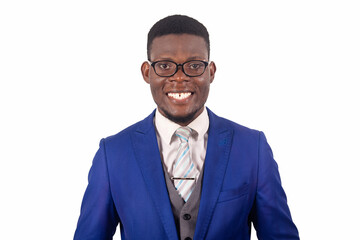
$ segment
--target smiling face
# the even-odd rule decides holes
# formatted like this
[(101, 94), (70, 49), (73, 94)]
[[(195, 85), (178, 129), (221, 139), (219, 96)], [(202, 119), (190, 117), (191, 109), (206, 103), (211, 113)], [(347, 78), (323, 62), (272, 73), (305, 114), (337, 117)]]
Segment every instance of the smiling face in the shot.
[[(202, 75), (195, 77), (190, 77), (185, 75), (180, 66), (175, 75), (168, 77), (161, 77), (156, 74), (152, 66), (147, 62), (143, 62), (141, 69), (144, 80), (150, 84), (152, 95), (160, 113), (169, 119), (183, 126), (187, 125), (197, 117), (202, 112), (209, 93), (210, 85), (213, 81), (216, 68), (213, 62), (209, 63)], [(179, 64), (192, 60), (208, 61), (208, 52), (206, 44), (203, 38), (195, 35), (185, 34), (168, 34), (154, 39), (151, 48), (150, 60), (153, 62), (167, 60), (175, 62)]]

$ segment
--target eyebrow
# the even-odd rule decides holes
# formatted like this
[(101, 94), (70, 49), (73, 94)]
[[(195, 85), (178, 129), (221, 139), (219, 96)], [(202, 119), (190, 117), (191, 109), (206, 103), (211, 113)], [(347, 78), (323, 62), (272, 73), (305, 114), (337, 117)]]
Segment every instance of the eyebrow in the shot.
[[(199, 56), (192, 56), (194, 57), (187, 58), (185, 62), (187, 61), (194, 60), (202, 60), (206, 61), (208, 60)], [(175, 63), (174, 59), (173, 59), (170, 57), (162, 57), (164, 58), (160, 58), (155, 61), (174, 61)]]
[(193, 56), (195, 57), (191, 57), (186, 60), (200, 60), (204, 58), (197, 56)]

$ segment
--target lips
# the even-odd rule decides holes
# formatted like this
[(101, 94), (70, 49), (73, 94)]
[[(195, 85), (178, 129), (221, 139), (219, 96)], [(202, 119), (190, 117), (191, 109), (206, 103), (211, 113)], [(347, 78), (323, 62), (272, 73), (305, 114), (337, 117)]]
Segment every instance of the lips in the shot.
[(178, 100), (182, 100), (186, 99), (190, 97), (192, 93), (190, 92), (170, 92), (166, 94), (168, 95), (166, 96), (170, 96), (168, 97)]

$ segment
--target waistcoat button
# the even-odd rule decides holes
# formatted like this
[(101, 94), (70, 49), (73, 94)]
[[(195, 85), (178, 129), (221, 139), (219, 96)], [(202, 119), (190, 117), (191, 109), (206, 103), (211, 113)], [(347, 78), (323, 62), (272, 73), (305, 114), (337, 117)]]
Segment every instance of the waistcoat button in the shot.
[(184, 220), (190, 220), (191, 219), (191, 215), (189, 214), (184, 214), (183, 217)]

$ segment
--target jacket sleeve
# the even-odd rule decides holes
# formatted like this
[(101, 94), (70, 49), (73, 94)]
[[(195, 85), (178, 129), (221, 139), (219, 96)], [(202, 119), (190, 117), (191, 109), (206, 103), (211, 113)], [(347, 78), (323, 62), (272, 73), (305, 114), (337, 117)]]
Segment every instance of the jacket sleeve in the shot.
[(103, 138), (100, 142), (100, 146), (94, 158), (88, 177), (88, 185), (84, 195), (81, 207), (81, 211), (74, 237), (74, 240), (111, 240), (116, 230), (117, 224), (120, 222), (115, 208), (111, 194), (106, 157), (105, 141)]
[(263, 240), (299, 240), (298, 230), (292, 220), (290, 212), (287, 203), (287, 199), (284, 191), (281, 185), (281, 181), (277, 164), (273, 157), (272, 151), (264, 135), (261, 131), (259, 135), (258, 170), (258, 176), (257, 189), (254, 207), (253, 206), (252, 218), (257, 234), (258, 239)]

